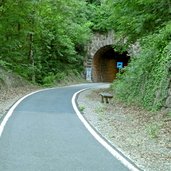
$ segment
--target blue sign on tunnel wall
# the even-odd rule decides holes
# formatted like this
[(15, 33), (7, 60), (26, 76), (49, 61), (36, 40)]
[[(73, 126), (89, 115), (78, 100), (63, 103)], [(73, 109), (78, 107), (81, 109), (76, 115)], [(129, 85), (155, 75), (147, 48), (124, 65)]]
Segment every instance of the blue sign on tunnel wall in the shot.
[(123, 67), (123, 62), (117, 62), (117, 67), (118, 69), (122, 69)]

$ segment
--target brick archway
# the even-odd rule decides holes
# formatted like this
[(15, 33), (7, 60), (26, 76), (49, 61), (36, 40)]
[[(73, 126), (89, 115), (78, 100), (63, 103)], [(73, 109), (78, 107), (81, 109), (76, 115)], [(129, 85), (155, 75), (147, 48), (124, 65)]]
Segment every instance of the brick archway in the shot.
[(92, 65), (92, 81), (95, 82), (111, 82), (116, 78), (116, 74), (120, 71), (119, 70), (117, 67), (117, 63), (119, 62), (123, 64), (123, 67), (127, 65), (130, 58), (129, 57), (126, 52), (121, 54), (118, 53), (114, 51), (114, 50), (110, 44), (99, 49), (95, 54), (93, 58)]
[(114, 58), (114, 52), (111, 46), (107, 46), (103, 47), (97, 51), (93, 58), (92, 67), (92, 78), (93, 82), (112, 82), (116, 76), (117, 70), (115, 66), (116, 66), (116, 60)]
[(86, 48), (87, 52), (85, 59), (85, 63), (84, 64), (85, 68), (86, 80), (96, 82), (111, 82), (116, 78), (116, 74), (118, 71), (117, 67), (116, 66), (118, 61), (123, 61), (124, 65), (127, 65), (129, 58), (126, 52), (122, 54), (118, 54), (117, 51), (116, 53), (112, 47), (115, 44), (117, 44), (117, 40), (116, 39), (113, 31), (110, 31), (110, 32), (102, 34), (98, 33), (95, 33), (92, 37), (92, 38), (88, 45), (84, 48)]

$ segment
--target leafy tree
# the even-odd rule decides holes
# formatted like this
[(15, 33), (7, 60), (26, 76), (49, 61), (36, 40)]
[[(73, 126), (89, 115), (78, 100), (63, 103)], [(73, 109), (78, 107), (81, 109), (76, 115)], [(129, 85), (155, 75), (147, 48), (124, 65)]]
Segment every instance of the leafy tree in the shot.
[(129, 1), (126, 0), (114, 1), (111, 0), (107, 2), (112, 10), (112, 14), (109, 19), (115, 21), (113, 27), (116, 32), (119, 36), (127, 38), (127, 43), (128, 45), (137, 41), (139, 41), (141, 46), (141, 52), (132, 58), (131, 62), (126, 69), (126, 72), (122, 75), (120, 75), (120, 79), (116, 83), (114, 87), (116, 93), (121, 99), (130, 103), (131, 102), (142, 105), (150, 109), (158, 109), (162, 107), (166, 97), (167, 93), (167, 89), (169, 81), (169, 61), (171, 60), (170, 51), (170, 34), (171, 28), (170, 22), (171, 10), (170, 1), (165, 1), (153, 0), (147, 1), (143, 0)]
[(169, 61), (171, 60), (170, 45), (170, 23), (159, 32), (160, 33), (155, 33), (144, 37), (141, 44), (142, 48), (141, 52), (136, 57), (132, 58), (132, 60), (128, 67), (126, 68), (126, 72), (122, 75), (115, 85), (115, 90), (117, 94), (121, 99), (130, 103), (131, 102), (144, 106), (149, 109), (160, 109), (164, 105), (163, 103), (167, 95), (167, 91), (170, 77), (169, 66)]
[(97, 5), (101, 4), (101, 0), (87, 0), (85, 1), (91, 4), (95, 4)]
[(83, 69), (80, 67), (83, 60), (83, 47), (89, 37), (90, 31), (89, 27), (90, 23), (87, 19), (86, 13), (87, 9), (87, 5), (85, 1), (69, 0), (64, 1), (62, 0), (47, 0), (43, 1), (39, 0), (35, 0), (31, 1), (27, 0), (8, 0), (4, 1), (1, 1), (0, 14), (0, 47), (1, 49), (0, 60), (5, 61), (5, 65), (28, 79), (41, 83), (43, 83), (43, 78), (51, 74), (56, 75), (60, 72), (66, 72), (69, 70), (77, 68), (77, 71), (79, 72)]
[(116, 31), (120, 32), (122, 36), (126, 37), (131, 41), (135, 41), (143, 36), (147, 35), (150, 33), (155, 32), (165, 25), (170, 19), (171, 13), (171, 5), (169, 0), (168, 1), (164, 0), (148, 0), (148, 2), (145, 0), (137, 0), (133, 1), (125, 0), (108, 0), (110, 1), (106, 1), (106, 2), (110, 7), (112, 13), (109, 19), (110, 21), (112, 20), (116, 22), (113, 26), (113, 27)]
[(115, 50), (120, 51), (127, 48), (132, 44), (138, 41), (141, 47), (141, 52), (132, 57), (129, 65), (125, 69), (124, 74), (118, 75), (119, 79), (113, 83), (113, 88), (115, 91), (117, 96), (123, 100), (129, 103), (131, 102), (142, 105), (150, 109), (158, 109), (162, 107), (166, 97), (169, 77), (169, 61), (171, 60), (170, 51), (170, 35), (171, 29), (170, 25), (171, 9), (171, 4), (169, 0), (148, 0), (148, 2), (145, 0), (136, 0), (132, 1), (128, 0), (105, 0), (107, 1), (102, 1), (100, 5), (96, 5), (93, 9), (93, 14), (91, 18), (92, 23), (92, 29), (99, 32), (104, 31), (114, 30), (115, 34), (118, 38), (127, 40), (125, 44), (118, 44), (114, 46)]

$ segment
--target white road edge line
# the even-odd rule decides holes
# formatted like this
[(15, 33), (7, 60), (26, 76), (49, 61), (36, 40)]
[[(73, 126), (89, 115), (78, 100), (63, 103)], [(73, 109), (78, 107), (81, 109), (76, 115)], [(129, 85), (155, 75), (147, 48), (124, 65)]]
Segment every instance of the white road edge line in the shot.
[[(63, 88), (63, 87), (54, 87), (50, 88), (47, 88), (38, 90), (28, 94), (24, 96), (14, 103), (5, 116), (0, 124), (0, 139), (4, 130), (4, 128), (7, 122), (11, 116), (12, 116), (13, 112), (18, 105), (26, 98), (36, 93), (43, 91), (50, 90), (50, 89)], [(68, 87), (77, 86), (81, 85), (81, 84), (77, 84), (79, 85), (74, 85), (64, 86), (64, 87)], [(82, 84), (82, 86), (83, 85), (85, 84)]]
[(110, 153), (122, 163), (129, 169), (131, 170), (129, 171), (141, 171), (138, 169), (132, 164), (127, 160), (120, 154), (109, 144), (99, 136), (96, 132), (89, 124), (84, 118), (78, 109), (76, 103), (76, 98), (79, 93), (88, 89), (83, 89), (79, 91), (74, 94), (72, 98), (72, 104), (75, 111), (78, 117), (84, 125), (88, 130), (100, 144), (104, 146)]
[(46, 90), (47, 89), (41, 89), (43, 90), (38, 90), (24, 96), (17, 101), (16, 100), (16, 104), (15, 102), (14, 104), (9, 110), (5, 116), (0, 124), (0, 137), (1, 137), (5, 126), (10, 117), (12, 116), (13, 112), (18, 105), (26, 98), (36, 93)]
[[(128, 168), (132, 171), (141, 171), (134, 166), (122, 156), (115, 150), (114, 150), (112, 146), (110, 145), (105, 141), (95, 132), (84, 118), (78, 109), (76, 103), (75, 103), (77, 95), (81, 92), (87, 89), (82, 89), (74, 94), (72, 98), (72, 104), (75, 111), (78, 117), (84, 125), (88, 130), (100, 144), (101, 144), (116, 158)], [(48, 90), (52, 89), (56, 89), (54, 88), (46, 88), (48, 89), (44, 89), (33, 92), (24, 96), (17, 101), (9, 110), (5, 116), (3, 120), (0, 124), (0, 137), (1, 137), (6, 124), (9, 119), (12, 115), (16, 107), (26, 98), (34, 94), (39, 92)]]
[(77, 85), (72, 85), (60, 87), (56, 87), (41, 89), (28, 94), (24, 96), (14, 103), (5, 116), (0, 124), (0, 139), (1, 137), (3, 132), (6, 124), (10, 117), (12, 116), (13, 112), (18, 105), (26, 98), (30, 96), (39, 92), (53, 89), (66, 87), (70, 87), (74, 86), (85, 85), (83, 84), (77, 84), (79, 85), (75, 84)]

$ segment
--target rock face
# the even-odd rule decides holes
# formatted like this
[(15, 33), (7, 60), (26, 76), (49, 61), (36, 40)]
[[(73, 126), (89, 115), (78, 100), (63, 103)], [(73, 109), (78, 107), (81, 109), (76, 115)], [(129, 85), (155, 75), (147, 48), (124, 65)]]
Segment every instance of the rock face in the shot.
[(164, 108), (165, 108), (167, 112), (171, 112), (171, 76), (170, 78), (171, 72), (171, 61), (168, 61), (168, 68), (167, 66), (168, 70), (167, 68), (168, 74), (168, 83), (167, 96), (166, 95), (167, 98), (166, 99)]
[(167, 97), (165, 103), (165, 107), (164, 105), (165, 110), (168, 110), (166, 111), (171, 112), (171, 81), (170, 84), (168, 88), (168, 92)]
[(170, 94), (166, 100), (166, 107), (171, 108), (171, 97)]

